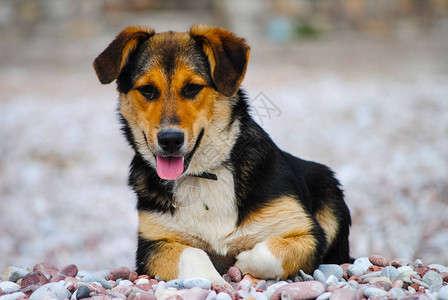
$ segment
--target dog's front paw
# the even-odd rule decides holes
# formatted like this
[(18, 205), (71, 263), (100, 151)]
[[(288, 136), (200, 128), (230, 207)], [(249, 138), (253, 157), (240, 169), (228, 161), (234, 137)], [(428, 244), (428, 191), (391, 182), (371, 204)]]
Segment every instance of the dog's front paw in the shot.
[(267, 246), (266, 242), (262, 242), (255, 245), (253, 249), (246, 251), (242, 252), (237, 256), (237, 260), (235, 266), (240, 269), (243, 274), (250, 274), (255, 277), (267, 279), (269, 278), (278, 279), (282, 278), (284, 275), (284, 271), (282, 265), (282, 260), (274, 256)]
[(227, 282), (222, 277), (215, 268), (212, 263), (206, 252), (200, 249), (190, 247), (184, 250), (180, 258), (179, 263), (179, 272), (178, 277), (183, 279), (188, 278), (194, 278), (198, 277), (207, 279), (211, 282), (212, 288), (217, 287), (222, 287), (225, 289), (232, 289), (231, 285)]

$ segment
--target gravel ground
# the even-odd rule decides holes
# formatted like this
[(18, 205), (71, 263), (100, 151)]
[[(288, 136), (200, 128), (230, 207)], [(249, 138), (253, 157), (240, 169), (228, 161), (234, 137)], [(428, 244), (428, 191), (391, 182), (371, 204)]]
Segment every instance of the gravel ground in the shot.
[(106, 300), (111, 299), (158, 300), (225, 300), (240, 299), (263, 300), (295, 299), (340, 300), (360, 300), (364, 299), (375, 300), (410, 299), (429, 300), (448, 300), (448, 267), (438, 264), (424, 265), (422, 261), (408, 262), (395, 259), (390, 261), (379, 255), (370, 256), (358, 258), (354, 263), (341, 265), (331, 264), (320, 265), (311, 275), (302, 272), (286, 280), (263, 280), (242, 274), (236, 267), (231, 267), (223, 277), (227, 286), (213, 284), (207, 279), (199, 278), (176, 279), (166, 282), (133, 272), (127, 267), (121, 267), (117, 269), (96, 271), (79, 270), (76, 265), (70, 264), (61, 269), (51, 264), (45, 263), (36, 264), (32, 269), (13, 267), (7, 268), (0, 281), (0, 300), (23, 299), (85, 299)]
[[(351, 249), (354, 257), (368, 256), (375, 252), (387, 257), (421, 258), (425, 263), (448, 265), (448, 72), (448, 40), (436, 35), (426, 34), (410, 40), (342, 36), (279, 45), (257, 40), (248, 40), (252, 47), (251, 59), (244, 85), (253, 100), (254, 116), (282, 148), (300, 157), (325, 163), (333, 168), (344, 186), (347, 201), (352, 213)], [(73, 39), (46, 37), (26, 41), (1, 39), (0, 68), (1, 114), (0, 129), (0, 271), (10, 266), (31, 266), (41, 261), (47, 261), (59, 266), (75, 263), (81, 269), (112, 269), (122, 265), (133, 269), (136, 244), (137, 215), (135, 209), (135, 197), (126, 184), (127, 170), (132, 154), (120, 132), (116, 114), (116, 94), (114, 84), (101, 87), (90, 64), (117, 32), (93, 38)]]

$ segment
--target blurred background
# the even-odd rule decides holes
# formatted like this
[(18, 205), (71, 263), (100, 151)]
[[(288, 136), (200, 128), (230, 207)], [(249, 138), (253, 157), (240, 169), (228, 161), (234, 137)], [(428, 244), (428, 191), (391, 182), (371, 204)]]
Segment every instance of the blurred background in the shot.
[(72, 262), (85, 269), (109, 269), (123, 265), (133, 267), (137, 224), (136, 201), (126, 182), (132, 152), (121, 135), (116, 111), (117, 97), (114, 83), (102, 87), (91, 66), (93, 61), (122, 29), (130, 25), (147, 25), (159, 31), (187, 31), (194, 23), (206, 23), (227, 28), (246, 38), (251, 46), (251, 59), (243, 85), (252, 99), (253, 116), (282, 148), (300, 157), (329, 165), (337, 174), (345, 189), (346, 199), (352, 213), (351, 249), (354, 258), (377, 253), (389, 258), (422, 259), (424, 263), (448, 263), (448, 0), (149, 0), (1, 0), (0, 6), (0, 272), (10, 265), (30, 267), (43, 260), (61, 267)]

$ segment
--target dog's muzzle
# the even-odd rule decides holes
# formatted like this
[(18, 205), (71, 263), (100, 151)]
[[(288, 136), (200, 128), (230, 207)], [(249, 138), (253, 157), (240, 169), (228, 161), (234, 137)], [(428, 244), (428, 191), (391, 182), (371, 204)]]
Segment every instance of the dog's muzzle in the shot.
[(158, 144), (162, 151), (161, 151), (160, 155), (156, 155), (156, 168), (158, 176), (162, 179), (171, 180), (175, 180), (179, 178), (182, 174), (184, 170), (184, 157), (181, 152), (181, 150), (184, 144), (184, 134), (180, 131), (176, 129), (165, 129), (160, 131), (157, 136)]

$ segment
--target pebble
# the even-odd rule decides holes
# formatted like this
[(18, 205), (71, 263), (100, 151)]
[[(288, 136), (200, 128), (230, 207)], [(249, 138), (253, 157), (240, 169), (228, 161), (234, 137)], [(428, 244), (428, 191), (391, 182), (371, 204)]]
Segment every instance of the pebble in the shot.
[(3, 295), (0, 294), (0, 299), (3, 300), (24, 300), (28, 299), (28, 298), (25, 293), (21, 292), (15, 292), (15, 293)]
[(331, 286), (338, 286), (339, 281), (337, 277), (333, 275), (330, 275), (326, 281), (326, 285)]
[(369, 259), (368, 257), (360, 257), (355, 260), (353, 264), (358, 266), (362, 268), (365, 273), (371, 265), (372, 267), (372, 264)]
[(224, 287), (212, 286), (208, 279), (202, 278), (177, 279), (166, 282), (157, 280), (146, 275), (139, 275), (126, 267), (110, 270), (92, 271), (78, 270), (77, 265), (69, 265), (59, 270), (56, 266), (42, 262), (35, 265), (32, 272), (30, 269), (12, 266), (6, 270), (2, 277), (16, 280), (0, 281), (0, 300), (39, 299), (63, 299), (68, 298), (73, 300), (89, 298), (93, 300), (118, 299), (151, 300), (162, 299), (173, 300), (177, 299), (192, 300), (198, 299), (209, 300), (249, 299), (254, 300), (283, 299), (302, 299), (311, 298), (320, 300), (357, 299), (400, 299), (404, 298), (415, 299), (448, 300), (448, 287), (445, 282), (448, 274), (446, 265), (434, 264), (426, 266), (419, 260), (413, 261), (405, 260), (399, 264), (395, 259), (389, 264), (386, 258), (379, 255), (371, 255), (367, 257), (361, 257), (352, 264), (321, 264), (312, 276), (301, 271), (295, 276), (283, 281), (259, 279), (247, 274), (243, 277), (240, 271), (234, 266), (222, 277), (235, 289), (231, 291)]
[(346, 289), (342, 288), (334, 291), (329, 299), (332, 300), (355, 300), (356, 296), (356, 292), (355, 291), (351, 289)]
[(242, 275), (240, 270), (236, 267), (232, 266), (233, 267), (230, 267), (227, 273), (227, 274), (233, 282), (237, 282), (237, 283), (242, 280)]
[(358, 265), (350, 265), (346, 268), (347, 276), (350, 277), (354, 276), (358, 277), (362, 276), (365, 272), (365, 270), (361, 267)]
[(325, 292), (325, 285), (318, 281), (306, 281), (304, 282), (300, 282), (290, 283), (282, 286), (276, 289), (270, 300), (289, 299), (293, 299), (297, 300), (302, 299), (312, 299), (316, 298)]
[(387, 259), (382, 256), (374, 254), (369, 257), (369, 261), (374, 265), (381, 267), (385, 267), (389, 265), (389, 263)]
[(102, 277), (96, 274), (92, 273), (93, 274), (89, 274), (81, 278), (81, 281), (84, 282), (90, 283), (93, 282), (97, 282), (106, 289), (112, 289), (113, 287), (109, 282)]
[(2, 281), (4, 282), (0, 282), (0, 288), (3, 292), (4, 293), (9, 294), (17, 292), (19, 292), (21, 288), (20, 285), (17, 284), (11, 281)]
[(131, 273), (130, 269), (127, 267), (121, 267), (119, 268), (111, 271), (111, 272), (108, 278), (110, 280), (115, 280), (115, 281), (120, 278), (123, 279), (129, 279), (129, 277)]
[(183, 281), (183, 286), (188, 289), (188, 288), (199, 287), (203, 289), (208, 290), (211, 288), (211, 284), (210, 280), (203, 278), (188, 278)]
[(369, 298), (369, 297), (382, 296), (387, 294), (387, 292), (379, 288), (373, 287), (367, 287), (364, 291), (364, 295)]
[(338, 281), (341, 280), (342, 277), (344, 272), (341, 266), (334, 264), (320, 264), (318, 268), (323, 274), (324, 275), (326, 280), (332, 275), (336, 277)]
[(445, 266), (440, 264), (431, 264), (427, 266), (432, 269), (436, 269), (440, 272), (448, 272), (448, 267)]
[(119, 285), (124, 286), (133, 286), (133, 283), (131, 281), (127, 280), (121, 280), (119, 284)]
[(59, 272), (59, 269), (55, 266), (52, 264), (43, 262), (35, 265), (33, 269), (34, 272), (38, 272), (46, 276), (49, 281), (55, 274)]
[(27, 269), (27, 268), (11, 266), (12, 267), (7, 268), (7, 269), (3, 275), (2, 278), (3, 281), (9, 281), (16, 282), (21, 278), (25, 277), (31, 270)]
[(400, 299), (406, 297), (406, 294), (402, 288), (393, 288), (387, 292), (389, 292), (389, 294), (390, 294), (395, 298)]
[(438, 292), (438, 298), (436, 299), (441, 300), (448, 300), (448, 286), (443, 286)]
[(326, 300), (330, 298), (332, 294), (331, 292), (326, 292), (324, 293), (315, 299), (318, 300)]
[(442, 276), (438, 273), (434, 271), (430, 270), (423, 276), (422, 281), (428, 284), (431, 288), (432, 289), (437, 289), (437, 290), (441, 288), (443, 284), (443, 280)]
[(71, 294), (68, 290), (64, 288), (64, 285), (58, 282), (52, 282), (54, 283), (49, 283), (42, 286), (32, 293), (30, 297), (30, 300), (39, 300), (47, 296), (53, 298), (62, 300), (66, 298), (70, 298)]
[(90, 289), (86, 286), (80, 286), (76, 292), (76, 299), (80, 299), (87, 298), (90, 296)]
[(395, 267), (391, 266), (387, 266), (381, 271), (380, 276), (383, 276), (389, 278), (390, 280), (394, 280), (399, 274), (399, 272)]
[(229, 294), (222, 292), (221, 292), (217, 294), (216, 299), (217, 300), (232, 300), (232, 298)]
[(412, 284), (412, 281), (411, 276), (413, 276), (417, 274), (416, 272), (412, 271), (406, 271), (402, 272), (397, 276), (395, 280), (401, 280), (406, 283), (411, 284)]
[(165, 286), (168, 288), (172, 288), (181, 289), (184, 287), (183, 284), (184, 279), (176, 279), (166, 282)]
[(316, 269), (313, 273), (313, 277), (314, 279), (323, 283), (327, 282), (326, 281), (326, 277), (323, 273), (323, 272), (318, 269)]

